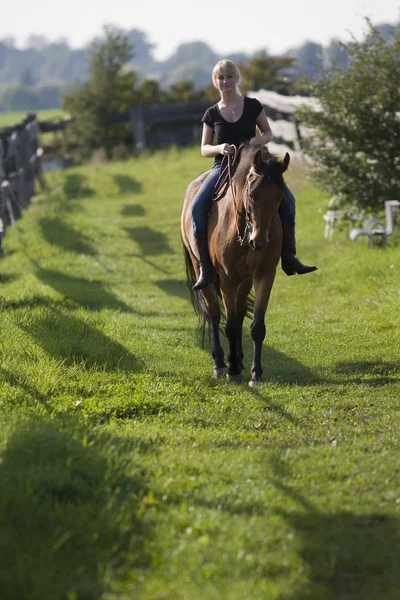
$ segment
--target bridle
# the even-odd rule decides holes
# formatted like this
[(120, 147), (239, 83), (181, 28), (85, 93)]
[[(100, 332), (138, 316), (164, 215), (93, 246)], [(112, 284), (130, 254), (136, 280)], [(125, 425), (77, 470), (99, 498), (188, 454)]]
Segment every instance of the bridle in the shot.
[[(218, 202), (226, 193), (229, 186), (231, 188), (233, 203), (235, 207), (236, 219), (237, 240), (242, 247), (246, 241), (248, 242), (252, 231), (251, 218), (251, 212), (246, 204), (243, 203), (245, 215), (245, 225), (243, 235), (240, 234), (239, 218), (243, 213), (237, 210), (236, 192), (233, 183), (233, 176), (239, 161), (239, 157), (243, 144), (237, 148), (232, 144), (231, 146), (234, 150), (232, 154), (226, 154), (222, 160), (220, 174), (214, 190), (213, 201)], [(246, 180), (248, 191), (248, 197), (251, 198), (250, 189), (250, 176), (262, 178), (263, 174), (258, 173), (252, 166)], [(224, 161), (227, 163), (224, 165)]]
[[(214, 201), (218, 201), (226, 192), (229, 186), (231, 189), (236, 215), (237, 242), (241, 245), (248, 242), (252, 231), (251, 218), (251, 212), (247, 204), (243, 203), (245, 215), (245, 225), (243, 234), (240, 233), (239, 218), (243, 213), (238, 211), (237, 204), (236, 192), (233, 185), (233, 175), (238, 163), (240, 152), (244, 144), (238, 147), (231, 145), (234, 150), (232, 154), (225, 155), (222, 161), (226, 160), (226, 164), (221, 163), (220, 175), (216, 184), (213, 199)], [(263, 178), (263, 174), (259, 174), (252, 166), (246, 178), (246, 182), (248, 193), (248, 198), (251, 198), (250, 190), (251, 182), (251, 177)]]
[[(247, 241), (248, 243), (252, 232), (251, 217), (251, 212), (248, 206), (248, 204), (243, 202), (245, 213), (245, 226), (243, 236), (240, 236), (238, 222), (238, 216), (236, 219), (236, 223), (238, 234), (237, 241), (242, 245)], [(250, 192), (251, 184), (250, 177), (256, 177), (262, 179), (264, 174), (259, 174), (252, 166), (246, 178), (247, 193), (247, 197), (250, 202), (252, 196)], [(236, 200), (234, 197), (235, 209), (236, 207)], [(236, 214), (239, 215), (240, 214), (236, 208)]]

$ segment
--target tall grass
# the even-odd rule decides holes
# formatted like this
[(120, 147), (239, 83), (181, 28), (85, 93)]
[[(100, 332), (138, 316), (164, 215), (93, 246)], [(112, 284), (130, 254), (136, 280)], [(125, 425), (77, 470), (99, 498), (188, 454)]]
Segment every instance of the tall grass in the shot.
[[(179, 228), (180, 211), (186, 184), (209, 164), (194, 150), (161, 152), (123, 163), (76, 168), (50, 175), (51, 194), (37, 196), (16, 227), (8, 230), (5, 240), (5, 257), (0, 264), (1, 490), (0, 588), (4, 599), (66, 598), (283, 600), (330, 599), (369, 600), (398, 598), (399, 578), (399, 329), (398, 308), (400, 291), (398, 234), (393, 236), (388, 247), (369, 249), (365, 240), (349, 241), (343, 229), (329, 242), (322, 237), (327, 199), (311, 185), (304, 169), (292, 166), (286, 179), (296, 195), (299, 258), (319, 265), (317, 273), (297, 278), (278, 273), (269, 306), (263, 360), (265, 384), (255, 389), (213, 380), (209, 345), (203, 348), (186, 286)], [(251, 341), (246, 327), (244, 348), (247, 372), (251, 362)]]
[(65, 115), (65, 111), (61, 109), (44, 109), (46, 110), (30, 111), (15, 111), (3, 113), (0, 113), (0, 128), (11, 127), (20, 123), (25, 119), (28, 113), (33, 112), (37, 115), (38, 120), (42, 121), (45, 120), (50, 120), (63, 119)]

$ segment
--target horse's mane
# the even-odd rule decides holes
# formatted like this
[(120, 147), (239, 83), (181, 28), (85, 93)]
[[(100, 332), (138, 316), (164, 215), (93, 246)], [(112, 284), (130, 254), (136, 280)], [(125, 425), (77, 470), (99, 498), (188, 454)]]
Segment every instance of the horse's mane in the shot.
[[(248, 142), (242, 145), (240, 149), (239, 161), (233, 179), (234, 183), (241, 189), (245, 186), (247, 176), (251, 167), (252, 167), (255, 155), (260, 148)], [(269, 153), (267, 147), (263, 146), (261, 149), (261, 158), (264, 165), (263, 168), (263, 179), (276, 183), (282, 187), (284, 184), (281, 162), (274, 156)]]

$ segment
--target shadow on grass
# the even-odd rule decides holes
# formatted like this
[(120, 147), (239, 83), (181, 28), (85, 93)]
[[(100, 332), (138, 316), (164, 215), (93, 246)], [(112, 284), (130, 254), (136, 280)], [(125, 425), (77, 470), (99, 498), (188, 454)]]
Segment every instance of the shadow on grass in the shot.
[(118, 437), (81, 429), (76, 425), (62, 425), (35, 418), (14, 426), (8, 433), (0, 464), (0, 525), (2, 533), (0, 537), (0, 586), (3, 598), (7, 600), (81, 598), (96, 600), (129, 577), (131, 582), (136, 570), (146, 568), (151, 560), (143, 542), (151, 531), (142, 523), (140, 508), (146, 489), (142, 467), (133, 462), (134, 452), (121, 450)]
[(296, 385), (314, 385), (326, 382), (327, 380), (321, 378), (317, 375), (309, 368), (304, 365), (299, 361), (269, 346), (263, 346), (263, 357), (264, 381), (280, 383), (288, 383)]
[[(296, 592), (296, 600), (310, 600), (314, 598), (333, 600), (340, 598), (371, 600), (382, 598), (396, 600), (400, 584), (400, 572), (398, 568), (400, 560), (400, 518), (379, 513), (355, 514), (349, 511), (323, 512), (311, 504), (302, 494), (283, 482), (288, 473), (279, 473), (279, 467), (275, 471), (275, 479), (273, 483), (300, 507), (299, 511), (277, 511), (294, 531), (300, 557), (304, 563), (308, 579)], [(281, 596), (279, 600), (292, 600), (293, 596)]]
[(140, 217), (145, 216), (146, 212), (143, 206), (139, 204), (131, 204), (133, 205), (128, 205), (124, 206), (121, 212), (122, 216), (124, 216), (128, 217), (133, 216)]
[(49, 355), (62, 360), (69, 365), (83, 362), (87, 368), (93, 368), (106, 371), (123, 370), (130, 373), (141, 371), (141, 362), (122, 345), (110, 339), (105, 335), (90, 325), (71, 315), (66, 316), (59, 312), (53, 311), (27, 324), (21, 324), (20, 327), (32, 337)]
[[(278, 383), (308, 386), (330, 384), (328, 385), (359, 384), (376, 387), (392, 383), (400, 379), (400, 371), (398, 363), (383, 361), (354, 361), (338, 363), (333, 367), (333, 373), (321, 375), (313, 371), (299, 361), (269, 346), (264, 344), (262, 353), (263, 383)], [(252, 341), (245, 322), (243, 333), (243, 344), (245, 357), (245, 378), (249, 371), (252, 360)], [(200, 315), (198, 329), (195, 334), (195, 343), (209, 353), (211, 358), (211, 337), (207, 329), (205, 330), (204, 341), (201, 327), (204, 321)], [(228, 341), (223, 333), (222, 338), (222, 344), (227, 355)], [(161, 282), (156, 282), (159, 286)]]
[(350, 362), (337, 363), (334, 368), (334, 373), (346, 376), (345, 382), (352, 384), (360, 384), (374, 386), (384, 385), (400, 379), (400, 374), (399, 363), (380, 361), (348, 361)]
[(395, 600), (399, 595), (400, 577), (398, 566), (400, 559), (399, 545), (400, 541), (399, 533), (400, 519), (376, 513), (357, 515), (344, 511), (330, 513), (282, 513), (289, 525), (294, 529), (299, 540), (299, 554), (306, 565), (309, 581), (296, 591), (296, 600), (309, 600), (316, 598), (335, 600), (339, 598), (371, 600), (382, 598)]
[[(267, 475), (265, 481), (273, 484), (280, 492), (278, 499), (283, 494), (296, 505), (290, 510), (282, 509), (277, 498), (274, 505), (270, 495), (267, 503), (259, 501), (244, 502), (242, 497), (236, 502), (229, 491), (215, 499), (204, 498), (200, 490), (193, 490), (192, 497), (185, 496), (185, 503), (221, 511), (236, 520), (238, 516), (255, 517), (272, 513), (272, 518), (281, 517), (292, 532), (292, 545), (297, 555), (294, 568), (303, 574), (297, 582), (294, 572), (290, 573), (292, 581), (291, 591), (279, 594), (279, 600), (375, 600), (379, 599), (397, 600), (400, 583), (400, 517), (374, 512), (356, 514), (350, 510), (324, 511), (318, 508), (288, 483), (290, 475), (285, 467), (282, 473), (272, 467), (273, 476)], [(172, 494), (168, 496), (171, 503), (179, 506), (183, 499)], [(282, 570), (288, 574), (289, 568), (282, 553), (280, 558)], [(232, 563), (232, 573), (237, 565)], [(270, 543), (267, 536), (265, 542)]]
[(8, 274), (1, 274), (0, 272), (0, 284), (6, 284), (11, 283), (19, 279), (20, 276), (16, 275)]
[(8, 249), (7, 247), (7, 243), (4, 247), (4, 240), (3, 243), (3, 248), (2, 246), (3, 253), (0, 257), (0, 259), (4, 260), (5, 259), (10, 257), (16, 253), (18, 251), (15, 249)]
[(76, 199), (85, 198), (93, 196), (95, 192), (88, 186), (86, 182), (86, 178), (82, 175), (78, 174), (70, 174), (65, 176), (63, 187), (63, 191), (66, 197), (71, 200)]
[(30, 383), (25, 376), (21, 373), (16, 374), (0, 367), (0, 378), (14, 388), (21, 388), (26, 394), (28, 398), (32, 398), (36, 402), (38, 402), (42, 404), (46, 404), (47, 400), (46, 396), (37, 390), (37, 388)]
[[(60, 301), (52, 300), (46, 297), (38, 296), (13, 301), (0, 298), (0, 310), (4, 309), (6, 310), (10, 309), (29, 308), (36, 308), (40, 307), (55, 308), (68, 304), (69, 301), (65, 299), (61, 299)], [(74, 307), (69, 306), (69, 310)]]
[[(263, 345), (262, 356), (262, 362), (263, 374), (262, 379), (263, 383), (271, 383), (290, 384), (304, 386), (316, 385), (331, 382), (330, 380), (320, 377), (299, 361), (280, 352), (269, 346)], [(252, 341), (249, 333), (244, 328), (243, 335), (244, 362), (245, 366), (243, 373), (244, 380), (249, 379), (253, 355)], [(202, 326), (202, 319), (200, 316), (199, 321), (200, 326), (195, 335), (196, 343), (207, 352), (210, 354), (210, 360), (212, 362), (211, 353), (211, 336), (206, 328), (203, 339)], [(227, 338), (223, 334), (221, 342), (227, 357), (229, 347)], [(257, 394), (257, 388), (252, 388), (253, 393)], [(210, 361), (210, 369), (212, 365)]]
[(163, 232), (157, 231), (146, 226), (139, 227), (125, 227), (123, 228), (134, 241), (139, 245), (142, 256), (155, 256), (165, 254), (172, 254), (174, 253), (169, 244), (167, 236)]
[(42, 218), (39, 222), (44, 239), (49, 243), (62, 249), (65, 250), (87, 255), (92, 256), (96, 255), (96, 252), (91, 245), (86, 237), (81, 232), (74, 229), (65, 223), (62, 219), (56, 218)]
[(281, 417), (288, 421), (294, 425), (301, 425), (301, 420), (296, 417), (278, 403), (265, 396), (265, 392), (260, 392), (257, 387), (253, 387), (246, 390), (251, 394), (258, 397), (264, 404), (264, 410), (275, 413)]
[(142, 184), (134, 179), (130, 176), (124, 175), (114, 175), (114, 182), (118, 185), (119, 189), (119, 194), (133, 194), (138, 193), (142, 191)]
[(44, 283), (54, 289), (65, 297), (70, 299), (80, 305), (93, 310), (99, 310), (103, 308), (108, 308), (118, 310), (125, 312), (132, 312), (130, 307), (115, 297), (111, 292), (107, 290), (104, 283), (100, 281), (89, 281), (83, 278), (70, 276), (54, 270), (44, 269), (37, 266), (36, 276)]
[(167, 294), (173, 296), (179, 297), (188, 300), (190, 303), (190, 296), (187, 287), (186, 281), (174, 279), (165, 279), (161, 280), (153, 281), (159, 288)]

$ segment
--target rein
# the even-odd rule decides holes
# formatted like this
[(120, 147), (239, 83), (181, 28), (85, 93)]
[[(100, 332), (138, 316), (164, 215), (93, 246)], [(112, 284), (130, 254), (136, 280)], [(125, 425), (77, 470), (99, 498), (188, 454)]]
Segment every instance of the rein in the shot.
[[(231, 145), (234, 149), (234, 153), (225, 156), (221, 164), (221, 171), (215, 187), (213, 201), (218, 202), (226, 193), (229, 186), (231, 189), (236, 215), (237, 240), (241, 246), (244, 244), (251, 230), (250, 218), (250, 214), (245, 205), (246, 225), (242, 236), (240, 233), (239, 222), (239, 217), (241, 214), (237, 209), (236, 195), (232, 180), (235, 171), (239, 161), (240, 150), (242, 149), (243, 144), (238, 147)], [(249, 173), (262, 177), (252, 168)], [(226, 164), (222, 169), (222, 164), (226, 158)]]
[[(232, 179), (235, 168), (236, 169), (239, 157), (240, 147), (238, 148), (232, 144), (230, 147), (234, 149), (234, 153), (224, 156), (222, 161), (220, 170), (220, 174), (215, 187), (214, 192), (213, 200), (217, 202), (221, 199), (226, 192), (228, 187), (231, 186), (232, 192), (234, 194)], [(226, 161), (226, 165), (224, 165), (224, 161)]]

